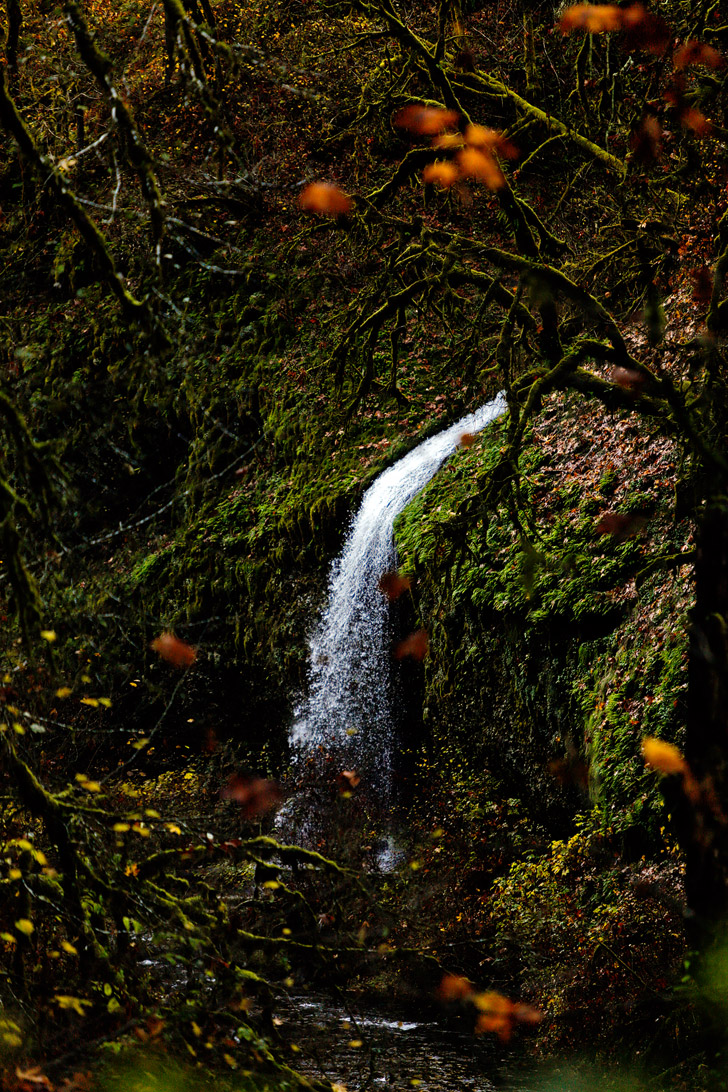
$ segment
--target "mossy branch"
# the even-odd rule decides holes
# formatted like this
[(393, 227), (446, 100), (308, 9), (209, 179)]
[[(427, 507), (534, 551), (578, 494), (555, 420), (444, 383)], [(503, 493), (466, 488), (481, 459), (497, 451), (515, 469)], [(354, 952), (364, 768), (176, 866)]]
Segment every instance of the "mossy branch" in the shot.
[(539, 107), (530, 102), (495, 77), (478, 72), (470, 78), (482, 86), (488, 93), (499, 96), (503, 102), (510, 101), (521, 115), (538, 123), (546, 128), (549, 133), (565, 137), (575, 146), (597, 161), (608, 170), (622, 178), (626, 175), (626, 164), (577, 131), (571, 128)]
[(84, 18), (77, 0), (66, 0), (64, 7), (66, 18), (75, 37), (80, 57), (97, 81), (109, 103), (112, 119), (123, 135), (129, 160), (139, 178), (143, 195), (149, 208), (156, 263), (159, 268), (161, 261), (161, 242), (164, 232), (165, 220), (162, 196), (155, 174), (151, 157), (134, 122), (131, 111), (116, 89), (111, 78), (112, 63), (108, 56), (99, 49)]
[(60, 205), (69, 216), (94, 257), (102, 278), (121, 304), (125, 316), (136, 324), (140, 324), (148, 328), (153, 326), (153, 319), (146, 301), (137, 300), (127, 289), (117, 269), (105, 238), (95, 223), (87, 214), (77, 197), (70, 188), (67, 178), (45, 154), (41, 153), (8, 92), (6, 71), (4, 67), (0, 73), (0, 121), (8, 133), (13, 137), (23, 156), (47, 181)]

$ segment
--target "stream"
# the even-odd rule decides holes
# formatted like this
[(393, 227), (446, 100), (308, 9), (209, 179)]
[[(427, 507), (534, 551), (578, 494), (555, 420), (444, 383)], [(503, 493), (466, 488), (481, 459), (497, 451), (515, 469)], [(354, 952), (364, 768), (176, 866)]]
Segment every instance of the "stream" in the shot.
[(498, 1048), (491, 1037), (479, 1037), (445, 1027), (431, 1018), (401, 1019), (359, 1005), (355, 1000), (349, 1008), (322, 995), (309, 994), (278, 1000), (275, 1021), (283, 1037), (300, 1046), (292, 1064), (305, 1075), (344, 1085), (349, 1092), (372, 1090), (417, 1089), (423, 1092), (446, 1092), (460, 1090), (472, 1092), (527, 1092), (524, 1084), (499, 1072)]

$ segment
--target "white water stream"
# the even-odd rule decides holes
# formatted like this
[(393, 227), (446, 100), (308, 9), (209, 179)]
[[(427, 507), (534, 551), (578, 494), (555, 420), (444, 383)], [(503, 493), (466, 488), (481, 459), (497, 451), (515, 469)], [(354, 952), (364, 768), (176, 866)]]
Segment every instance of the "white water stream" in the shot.
[(502, 392), (494, 400), (426, 440), (378, 476), (366, 492), (351, 524), (342, 553), (331, 566), (327, 607), (310, 640), (308, 694), (296, 709), (289, 739), (293, 753), (305, 759), (317, 749), (345, 751), (349, 765), (379, 773), (380, 787), (386, 791), (391, 765), (394, 734), (389, 605), (377, 586), (383, 574), (397, 567), (393, 528), (397, 517), (456, 449), (464, 433), (476, 434), (508, 409)]

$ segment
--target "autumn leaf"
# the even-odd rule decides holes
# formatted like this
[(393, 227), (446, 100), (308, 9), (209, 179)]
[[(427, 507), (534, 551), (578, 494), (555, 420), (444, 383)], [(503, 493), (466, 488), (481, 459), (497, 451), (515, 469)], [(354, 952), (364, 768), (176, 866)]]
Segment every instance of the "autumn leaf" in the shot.
[(673, 60), (675, 70), (679, 71), (694, 65), (702, 65), (706, 67), (717, 69), (725, 66), (725, 58), (718, 50), (707, 44), (692, 39), (676, 51)]
[(339, 790), (344, 793), (349, 793), (360, 784), (360, 777), (354, 770), (342, 770), (338, 776)]
[(459, 177), (459, 171), (455, 164), (450, 161), (436, 161), (436, 162), (426, 165), (423, 171), (423, 180), (427, 183), (437, 183), (445, 188), (450, 187)]
[(411, 578), (401, 575), (395, 571), (390, 571), (385, 573), (379, 578), (378, 586), (379, 591), (386, 596), (389, 601), (395, 601), (405, 592), (410, 589), (412, 583)]
[(480, 1013), (475, 1028), (476, 1033), (493, 1032), (505, 1043), (510, 1039), (515, 1025), (519, 1023), (536, 1024), (542, 1019), (542, 1013), (534, 1007), (521, 1003), (515, 1003), (508, 998), (494, 991), (487, 991), (482, 993), (473, 993), (471, 1000)]
[(664, 53), (670, 42), (671, 38), (669, 26), (662, 17), (649, 11), (639, 2), (623, 8), (612, 5), (602, 5), (578, 4), (567, 9), (559, 23), (559, 28), (564, 35), (578, 30), (587, 33), (600, 33), (616, 31), (624, 31), (624, 47), (629, 50), (639, 49), (659, 55)]
[(18, 1079), (23, 1082), (34, 1087), (52, 1089), (51, 1081), (42, 1072), (40, 1067), (36, 1066), (24, 1069), (20, 1067), (16, 1067), (15, 1074)]
[(439, 998), (444, 1001), (449, 1001), (465, 999), (471, 996), (473, 992), (473, 987), (470, 981), (463, 976), (449, 974), (445, 974), (440, 983), (437, 992)]
[(590, 33), (598, 33), (622, 29), (624, 17), (623, 9), (613, 5), (603, 5), (577, 4), (567, 9), (563, 14), (559, 22), (559, 28), (564, 35), (576, 30)]
[(547, 766), (548, 771), (560, 784), (565, 785), (573, 784), (582, 789), (587, 789), (589, 782), (589, 770), (585, 763), (575, 758), (568, 757), (552, 759)]
[(611, 371), (610, 376), (613, 382), (624, 389), (633, 393), (637, 393), (647, 382), (648, 376), (643, 373), (633, 369), (621, 366), (614, 366)]
[(611, 535), (617, 543), (621, 543), (640, 531), (646, 524), (646, 519), (643, 515), (608, 512), (603, 514), (595, 528), (598, 534), (605, 535)]
[(246, 778), (233, 773), (221, 793), (222, 798), (231, 800), (240, 805), (242, 812), (247, 819), (263, 813), (275, 807), (280, 803), (282, 796), (279, 785), (274, 781), (257, 778)]
[(662, 16), (646, 9), (640, 4), (634, 4), (624, 10), (622, 47), (629, 51), (640, 50), (651, 53), (656, 56), (662, 56), (672, 43), (672, 32), (669, 25)]
[(642, 121), (633, 134), (631, 140), (632, 156), (635, 161), (646, 166), (653, 164), (658, 160), (662, 149), (662, 142), (663, 130), (657, 118), (653, 115), (647, 115)]
[(459, 439), (459, 445), (464, 448), (471, 448), (475, 443), (477, 438), (474, 434), (465, 432), (461, 435)]
[(691, 274), (693, 285), (692, 300), (700, 305), (707, 305), (711, 300), (713, 288), (713, 275), (711, 270), (706, 266), (702, 266)]
[(410, 634), (395, 647), (394, 652), (394, 657), (399, 660), (408, 657), (418, 661), (423, 659), (427, 654), (429, 646), (429, 638), (426, 630), (420, 629)]
[(305, 187), (299, 197), (299, 205), (303, 210), (318, 213), (322, 215), (340, 216), (348, 214), (353, 209), (353, 201), (341, 189), (332, 183), (322, 182), (314, 182)]
[(419, 104), (411, 104), (401, 109), (394, 118), (394, 124), (399, 128), (417, 135), (433, 136), (448, 128), (456, 125), (460, 116), (457, 111), (436, 107), (431, 107)]
[(641, 750), (647, 766), (655, 771), (666, 775), (689, 772), (689, 768), (684, 757), (678, 748), (666, 741), (652, 737), (645, 737), (642, 741)]
[(191, 646), (178, 638), (172, 632), (165, 632), (151, 642), (150, 647), (157, 652), (161, 659), (165, 660), (177, 668), (186, 668), (192, 665), (196, 658), (196, 650)]
[(492, 189), (502, 188), (506, 183), (502, 172), (492, 155), (480, 151), (474, 147), (468, 146), (460, 151), (457, 156), (457, 161), (463, 176), (482, 182)]
[(484, 148), (490, 153), (496, 153), (504, 158), (512, 159), (517, 158), (519, 152), (516, 146), (506, 139), (500, 131), (489, 128), (476, 124), (469, 124), (463, 135), (466, 144), (475, 147)]
[(680, 122), (684, 127), (689, 129), (698, 136), (708, 136), (712, 134), (714, 128), (712, 123), (703, 115), (701, 111), (693, 107), (686, 107), (679, 111), (679, 118)]

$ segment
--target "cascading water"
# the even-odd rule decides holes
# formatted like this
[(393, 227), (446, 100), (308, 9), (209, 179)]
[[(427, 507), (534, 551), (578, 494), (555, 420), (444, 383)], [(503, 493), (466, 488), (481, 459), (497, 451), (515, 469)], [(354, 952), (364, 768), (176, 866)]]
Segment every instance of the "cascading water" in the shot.
[(494, 400), (425, 441), (384, 472), (370, 486), (352, 523), (341, 555), (334, 562), (330, 573), (328, 604), (310, 642), (308, 695), (296, 710), (289, 741), (294, 755), (305, 759), (318, 749), (342, 752), (348, 764), (367, 771), (376, 780), (379, 791), (387, 791), (391, 769), (394, 735), (392, 706), (391, 643), (388, 603), (378, 586), (381, 576), (397, 566), (393, 527), (397, 516), (430, 480), (448, 456), (456, 449), (463, 434), (478, 432), (507, 410), (505, 397), (502, 391)]

